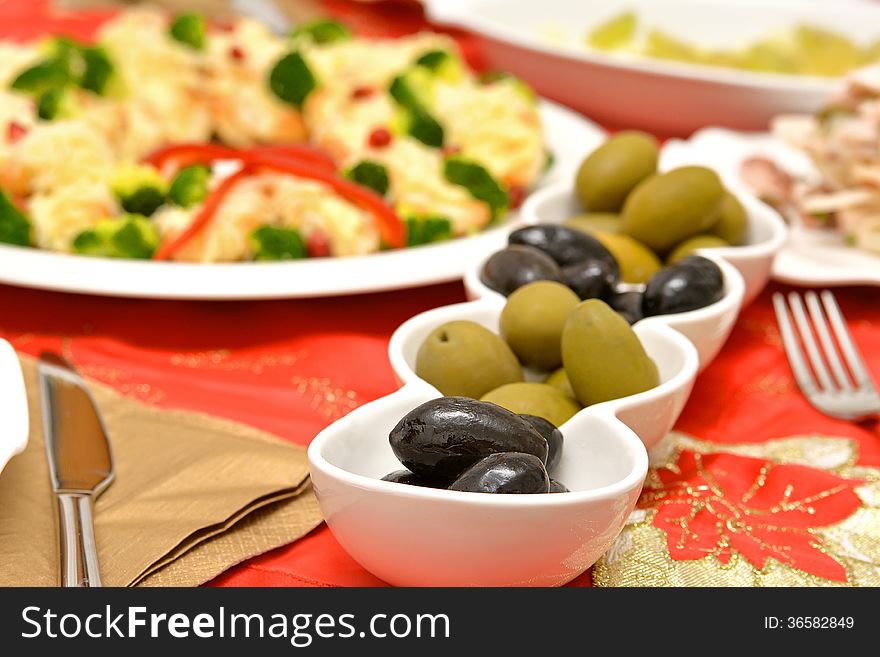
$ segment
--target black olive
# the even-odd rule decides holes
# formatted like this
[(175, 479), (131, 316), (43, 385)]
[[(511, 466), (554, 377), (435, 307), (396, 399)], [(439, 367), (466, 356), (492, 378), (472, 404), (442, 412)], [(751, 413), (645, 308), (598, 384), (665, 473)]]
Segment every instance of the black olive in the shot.
[(592, 236), (580, 231), (556, 224), (539, 224), (521, 228), (511, 233), (508, 239), (510, 245), (518, 244), (530, 246), (541, 250), (548, 254), (562, 267), (578, 263), (587, 260), (599, 260), (607, 263), (615, 274), (619, 276), (619, 265), (608, 249)]
[(431, 488), (439, 488), (443, 489), (447, 488), (448, 480), (444, 481), (438, 480), (431, 480), (424, 477), (421, 477), (406, 469), (400, 469), (392, 472), (382, 478), (382, 480), (391, 482)]
[(596, 298), (606, 300), (613, 294), (614, 287), (617, 283), (618, 279), (611, 267), (606, 262), (599, 260), (588, 260), (583, 262), (563, 267), (563, 276), (566, 284), (583, 300)]
[(642, 313), (646, 316), (685, 312), (707, 306), (718, 300), (722, 296), (723, 284), (721, 271), (712, 261), (698, 256), (691, 256), (670, 267), (660, 270), (648, 282), (642, 300)]
[(558, 481), (554, 479), (550, 479), (550, 493), (558, 493), (571, 492), (565, 485)]
[(508, 247), (495, 253), (486, 261), (481, 272), (480, 279), (488, 287), (506, 296), (510, 295), (516, 289), (534, 281), (545, 280), (563, 282), (562, 271), (553, 259), (545, 253), (535, 248), (517, 245)]
[(557, 427), (544, 418), (532, 415), (524, 414), (519, 415), (526, 420), (544, 437), (548, 444), (548, 455), (545, 463), (547, 471), (551, 472), (558, 464), (562, 454), (563, 444), (563, 435)]
[(492, 454), (480, 460), (467, 469), (450, 485), (449, 490), (484, 493), (519, 494), (548, 493), (550, 489), (550, 481), (542, 460), (531, 454), (509, 452)]
[(409, 412), (392, 430), (389, 437), (392, 450), (405, 467), (421, 476), (434, 479), (453, 479), (478, 460), (493, 453), (504, 452), (522, 452), (534, 455), (543, 461), (547, 460), (548, 446), (546, 439), (528, 422), (519, 416), (495, 404), (462, 397), (443, 397), (426, 402)]
[(631, 325), (643, 318), (642, 307), (642, 293), (635, 291), (615, 293), (609, 300), (609, 305), (626, 319)]

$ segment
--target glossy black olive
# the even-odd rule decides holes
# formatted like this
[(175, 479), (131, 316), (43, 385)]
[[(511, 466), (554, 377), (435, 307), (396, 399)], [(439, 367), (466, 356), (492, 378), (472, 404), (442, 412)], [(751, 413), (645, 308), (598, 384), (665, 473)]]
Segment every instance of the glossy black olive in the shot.
[(467, 469), (450, 485), (449, 490), (484, 493), (519, 494), (548, 493), (550, 489), (550, 481), (542, 460), (531, 454), (509, 452), (492, 454), (480, 460)]
[(443, 489), (447, 487), (449, 481), (434, 480), (430, 480), (424, 477), (421, 477), (406, 469), (394, 471), (383, 477), (382, 480), (391, 482), (431, 488), (439, 488)]
[(571, 492), (565, 485), (558, 481), (554, 479), (550, 479), (550, 493), (558, 493)]
[(608, 249), (592, 236), (580, 231), (564, 226), (556, 224), (539, 224), (521, 228), (511, 233), (508, 239), (510, 245), (518, 244), (530, 246), (541, 250), (548, 254), (562, 267), (589, 260), (599, 260), (605, 262), (611, 268), (615, 275), (619, 275), (619, 265)]
[(481, 272), (480, 279), (486, 286), (502, 294), (507, 296), (520, 287), (535, 281), (544, 280), (563, 282), (563, 277), (561, 269), (553, 259), (545, 253), (535, 248), (517, 245), (508, 247), (495, 253), (486, 261)]
[(614, 286), (618, 283), (618, 278), (612, 269), (606, 262), (598, 260), (588, 260), (583, 262), (564, 267), (562, 271), (565, 283), (576, 293), (581, 300), (596, 298), (606, 300), (613, 294)]
[(721, 271), (712, 261), (698, 256), (689, 256), (675, 265), (657, 272), (648, 282), (642, 300), (642, 313), (646, 316), (685, 312), (707, 306), (718, 300), (722, 296), (723, 284)]
[(626, 319), (631, 325), (643, 318), (642, 307), (642, 293), (635, 291), (615, 293), (609, 300), (609, 305)]
[(463, 397), (444, 397), (426, 402), (409, 412), (392, 430), (389, 437), (393, 453), (409, 470), (424, 477), (436, 479), (453, 479), (478, 460), (493, 453), (504, 452), (524, 452), (546, 461), (549, 447), (545, 438), (528, 422), (516, 414), (494, 404)]
[(563, 446), (563, 436), (560, 430), (550, 422), (544, 418), (532, 415), (524, 414), (519, 415), (527, 421), (544, 437), (548, 444), (548, 455), (545, 463), (547, 471), (550, 472), (555, 468), (561, 458)]

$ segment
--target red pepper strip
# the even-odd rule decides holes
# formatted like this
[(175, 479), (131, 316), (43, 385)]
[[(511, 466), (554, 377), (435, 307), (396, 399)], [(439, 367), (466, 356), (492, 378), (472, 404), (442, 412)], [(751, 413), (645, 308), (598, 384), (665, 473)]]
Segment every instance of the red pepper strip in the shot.
[(187, 228), (173, 238), (165, 242), (158, 248), (153, 257), (154, 260), (168, 260), (208, 224), (227, 195), (238, 182), (254, 172), (254, 168), (246, 164), (242, 169), (226, 178), (214, 189), (210, 192), (204, 204)]
[(403, 248), (407, 240), (405, 226), (393, 209), (387, 205), (383, 199), (370, 189), (328, 172), (316, 169), (308, 164), (267, 154), (253, 154), (245, 160), (247, 165), (264, 166), (276, 171), (325, 183), (341, 196), (373, 215), (382, 241), (390, 248)]
[(157, 150), (146, 158), (146, 162), (161, 170), (165, 169), (166, 165), (173, 164), (173, 169), (178, 170), (194, 164), (206, 164), (219, 159), (239, 159), (244, 161), (254, 154), (266, 154), (309, 163), (329, 171), (335, 171), (335, 164), (327, 155), (311, 147), (302, 145), (262, 146), (241, 150), (217, 144), (197, 144), (185, 143), (170, 146)]
[(331, 171), (336, 171), (336, 164), (327, 154), (316, 148), (306, 145), (298, 144), (296, 145), (266, 145), (254, 147), (247, 150), (248, 154), (280, 156), (294, 160), (312, 163), (319, 165)]

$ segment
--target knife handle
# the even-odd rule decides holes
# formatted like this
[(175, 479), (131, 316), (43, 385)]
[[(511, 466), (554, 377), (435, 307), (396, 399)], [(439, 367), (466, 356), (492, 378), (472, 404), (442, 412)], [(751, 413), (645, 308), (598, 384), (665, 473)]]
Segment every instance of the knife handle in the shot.
[(89, 494), (58, 494), (59, 512), (61, 580), (62, 587), (98, 587), (102, 586), (98, 565), (97, 552), (92, 514), (92, 499)]

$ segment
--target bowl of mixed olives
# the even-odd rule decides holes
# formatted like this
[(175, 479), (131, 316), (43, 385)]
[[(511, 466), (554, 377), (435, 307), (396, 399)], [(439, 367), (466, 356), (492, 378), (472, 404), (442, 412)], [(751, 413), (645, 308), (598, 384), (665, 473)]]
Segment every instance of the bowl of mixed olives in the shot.
[[(743, 279), (734, 267), (711, 253), (701, 255), (686, 253), (667, 265), (650, 268), (622, 257), (612, 245), (603, 243), (597, 236), (563, 224), (550, 223), (520, 226), (509, 233), (507, 246), (492, 253), (467, 272), (464, 283), (469, 297), (514, 300), (517, 305), (531, 305), (525, 312), (543, 313), (547, 304), (536, 293), (522, 294), (537, 282), (554, 283), (544, 286), (573, 300), (600, 300), (631, 324), (660, 322), (676, 329), (690, 339), (698, 351), (701, 367), (705, 367), (716, 355), (732, 330), (743, 299)], [(639, 274), (638, 279), (632, 276), (633, 270)]]
[(526, 223), (563, 225), (593, 236), (612, 252), (619, 264), (621, 281), (634, 284), (646, 284), (658, 271), (691, 255), (713, 256), (725, 260), (738, 270), (745, 282), (744, 305), (753, 300), (769, 280), (773, 259), (786, 240), (787, 228), (777, 212), (751, 195), (730, 191), (713, 169), (689, 164), (693, 159), (686, 142), (673, 142), (660, 149), (652, 136), (636, 131), (624, 131), (614, 135), (585, 158), (573, 180), (549, 187), (531, 196), (521, 211)]
[(515, 413), (493, 403), (460, 396), (443, 396), (431, 385), (415, 379), (393, 394), (360, 407), (321, 432), (308, 448), (311, 478), (324, 517), (340, 545), (367, 570), (388, 583), (401, 586), (559, 586), (587, 570), (611, 545), (636, 503), (648, 466), (647, 452), (636, 434), (615, 416), (613, 409), (605, 404), (577, 414), (559, 428), (538, 417)]

